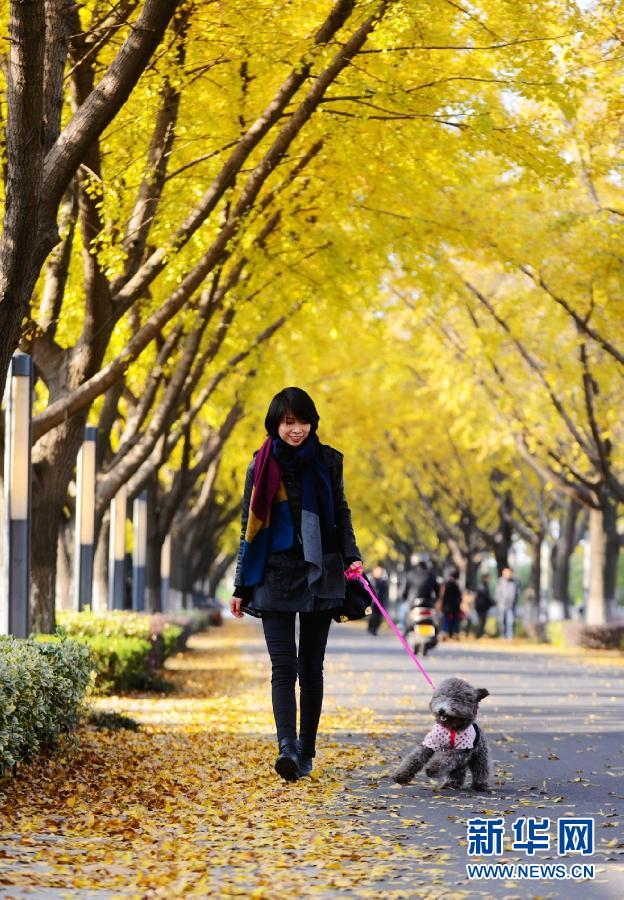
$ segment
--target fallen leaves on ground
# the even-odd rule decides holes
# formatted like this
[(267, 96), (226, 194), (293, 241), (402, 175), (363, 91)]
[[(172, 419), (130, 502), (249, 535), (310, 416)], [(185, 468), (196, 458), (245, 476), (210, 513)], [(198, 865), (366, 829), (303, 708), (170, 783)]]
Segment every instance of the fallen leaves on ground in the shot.
[[(276, 897), (295, 891), (306, 896), (346, 889), (355, 890), (358, 896), (375, 896), (377, 886), (408, 866), (413, 878), (417, 873), (417, 863), (441, 864), (443, 854), (423, 854), (414, 838), (420, 821), (402, 818), (392, 829), (375, 827), (369, 814), (367, 794), (350, 784), (349, 773), (366, 766), (386, 763), (372, 739), (382, 731), (369, 710), (334, 708), (321, 720), (324, 734), (361, 731), (365, 720), (371, 748), (363, 761), (361, 746), (346, 740), (323, 742), (312, 777), (290, 785), (280, 780), (272, 768), (275, 755), (268, 666), (245, 663), (239, 647), (249, 632), (228, 622), (223, 629), (195, 637), (191, 652), (175, 657), (169, 667), (177, 689), (173, 695), (106, 698), (96, 706), (128, 715), (141, 723), (141, 731), (103, 731), (86, 725), (80, 730), (79, 743), (48, 759), (38, 759), (5, 784), (5, 800), (0, 820), (0, 886), (74, 892), (105, 890), (112, 896), (147, 897), (201, 895)], [(408, 897), (408, 891), (384, 889), (384, 897)]]

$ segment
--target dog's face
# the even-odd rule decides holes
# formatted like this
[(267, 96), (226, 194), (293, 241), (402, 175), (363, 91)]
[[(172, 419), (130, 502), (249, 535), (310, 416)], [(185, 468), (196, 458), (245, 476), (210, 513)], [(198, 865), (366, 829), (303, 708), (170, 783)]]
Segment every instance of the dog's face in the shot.
[(490, 695), (488, 691), (482, 688), (474, 688), (466, 682), (457, 678), (450, 678), (445, 680), (438, 686), (433, 695), (430, 704), (430, 710), (439, 724), (449, 729), (459, 731), (469, 727), (474, 721), (477, 714), (479, 701)]

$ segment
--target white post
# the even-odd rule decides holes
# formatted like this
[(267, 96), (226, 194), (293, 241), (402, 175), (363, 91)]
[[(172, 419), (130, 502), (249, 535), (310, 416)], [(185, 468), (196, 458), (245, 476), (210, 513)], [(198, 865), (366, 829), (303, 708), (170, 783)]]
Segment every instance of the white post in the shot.
[(167, 534), (162, 546), (161, 555), (161, 608), (163, 612), (167, 612), (169, 608), (169, 585), (171, 561), (171, 535)]
[(147, 545), (147, 492), (143, 490), (134, 501), (133, 508), (134, 541), (133, 554), (133, 578), (132, 609), (138, 611), (143, 611), (145, 607), (146, 559)]
[(3, 589), (0, 595), (0, 633), (25, 638), (29, 633), (31, 489), (32, 359), (27, 354), (17, 353), (12, 358), (5, 395), (6, 403), (6, 436), (4, 461), (5, 511), (5, 528)]
[(538, 608), (540, 612), (546, 612), (546, 617), (550, 618), (549, 613), (551, 589), (550, 560), (551, 548), (547, 537), (543, 538), (540, 550), (540, 566), (541, 572), (540, 577), (541, 593), (541, 597), (537, 599)]
[(582, 581), (583, 585), (583, 613), (582, 620), (586, 619), (589, 600), (592, 568), (591, 559), (591, 546), (589, 532), (587, 532), (581, 543), (583, 550), (583, 577)]
[(589, 560), (589, 587), (585, 613), (585, 621), (589, 624), (598, 625), (607, 623), (608, 605), (605, 593), (605, 564), (607, 549), (607, 538), (604, 527), (603, 510), (591, 508), (589, 512), (589, 546), (588, 550)]
[(124, 484), (119, 490), (111, 502), (109, 544), (109, 565), (108, 569), (109, 589), (109, 609), (124, 609), (125, 567), (125, 533), (127, 502), (127, 488)]
[(75, 575), (74, 584), (74, 609), (79, 610), (92, 605), (94, 547), (95, 513), (96, 442), (97, 438), (97, 428), (86, 425), (84, 439), (77, 460), (77, 486), (74, 566)]

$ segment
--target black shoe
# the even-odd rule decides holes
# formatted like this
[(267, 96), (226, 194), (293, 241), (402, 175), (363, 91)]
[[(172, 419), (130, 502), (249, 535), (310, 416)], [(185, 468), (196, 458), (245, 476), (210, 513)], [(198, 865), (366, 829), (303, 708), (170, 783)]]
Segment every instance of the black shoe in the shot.
[(279, 744), (279, 754), (276, 760), (274, 768), (279, 775), (287, 781), (292, 782), (296, 781), (299, 776), (299, 759), (296, 744), (289, 739), (283, 739)]
[(297, 742), (299, 763), (298, 767), (299, 775), (301, 777), (310, 775), (313, 767), (313, 757), (303, 754), (302, 755), (300, 741)]
[(304, 777), (310, 775), (313, 767), (313, 757), (307, 757), (303, 756), (299, 758), (299, 764), (298, 768), (300, 777)]

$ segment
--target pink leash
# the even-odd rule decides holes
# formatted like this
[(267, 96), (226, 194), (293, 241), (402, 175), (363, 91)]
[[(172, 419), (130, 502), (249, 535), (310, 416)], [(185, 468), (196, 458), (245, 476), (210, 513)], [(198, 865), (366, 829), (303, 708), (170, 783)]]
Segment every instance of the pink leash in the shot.
[(434, 683), (425, 669), (414, 653), (386, 610), (372, 590), (366, 579), (356, 572), (348, 569), (345, 573), (345, 577), (350, 580), (358, 579), (362, 584), (373, 601), (377, 606), (394, 633), (432, 688), (435, 688)]

